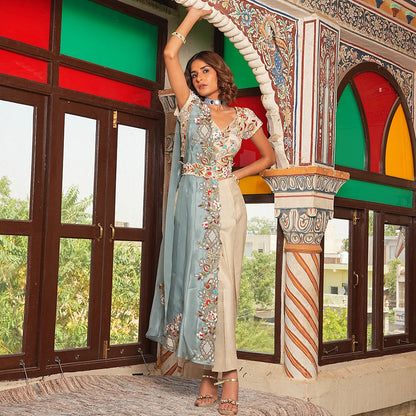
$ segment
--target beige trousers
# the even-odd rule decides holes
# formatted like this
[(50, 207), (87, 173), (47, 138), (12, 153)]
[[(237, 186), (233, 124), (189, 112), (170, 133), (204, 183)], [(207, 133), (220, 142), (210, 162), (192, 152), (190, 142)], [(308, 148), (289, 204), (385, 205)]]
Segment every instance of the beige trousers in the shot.
[(220, 231), (221, 249), (218, 279), (218, 291), (217, 320), (215, 346), (215, 359), (212, 371), (221, 372), (237, 369), (236, 338), (236, 324), (242, 265), (245, 243), (247, 224), (247, 217), (245, 203), (239, 187), (234, 178), (228, 178), (219, 182), (219, 191), (221, 207), (220, 215), (221, 225)]

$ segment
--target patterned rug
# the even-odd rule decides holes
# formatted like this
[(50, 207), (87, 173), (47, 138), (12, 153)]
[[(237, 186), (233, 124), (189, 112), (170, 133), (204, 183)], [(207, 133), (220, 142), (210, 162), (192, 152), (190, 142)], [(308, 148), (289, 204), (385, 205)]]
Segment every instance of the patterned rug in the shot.
[[(185, 416), (218, 416), (217, 408), (209, 408), (199, 409), (193, 405), (199, 386), (199, 380), (172, 376), (91, 376), (67, 377), (41, 382), (0, 392), (0, 416), (86, 416), (90, 415), (99, 416), (164, 416), (168, 415)], [(296, 398), (282, 397), (247, 389), (240, 389), (240, 407), (239, 416), (269, 416), (282, 415), (289, 416), (293, 415), (300, 416), (330, 416), (329, 412), (322, 408)]]

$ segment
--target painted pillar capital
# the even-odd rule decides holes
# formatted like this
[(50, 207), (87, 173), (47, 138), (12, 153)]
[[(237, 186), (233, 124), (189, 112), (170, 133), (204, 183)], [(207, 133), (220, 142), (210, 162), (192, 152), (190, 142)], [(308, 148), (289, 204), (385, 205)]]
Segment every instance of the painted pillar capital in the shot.
[(319, 245), (325, 231), (328, 220), (332, 217), (334, 196), (349, 177), (348, 173), (318, 166), (310, 166), (306, 167), (295, 167), (287, 169), (271, 169), (263, 172), (263, 177), (273, 192), (275, 204), (275, 214), (284, 232), (287, 244), (293, 245)]

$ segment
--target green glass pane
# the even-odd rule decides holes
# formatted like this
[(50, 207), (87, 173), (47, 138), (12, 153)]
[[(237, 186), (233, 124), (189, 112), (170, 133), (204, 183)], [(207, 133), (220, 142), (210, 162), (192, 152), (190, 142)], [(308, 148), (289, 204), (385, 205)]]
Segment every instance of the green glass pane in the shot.
[(413, 193), (412, 191), (383, 185), (365, 182), (350, 179), (341, 187), (336, 196), (346, 198), (379, 203), (410, 208), (412, 207)]
[(88, 0), (63, 0), (62, 11), (61, 53), (73, 57), (151, 80), (156, 80), (156, 68), (158, 27), (151, 24), (113, 10)]
[(335, 163), (344, 166), (360, 169), (365, 169), (365, 137), (360, 113), (350, 85), (347, 85), (344, 90), (338, 103), (336, 119), (336, 136)]
[(232, 71), (234, 75), (234, 81), (239, 89), (247, 88), (258, 87), (257, 81), (252, 71), (247, 62), (229, 39), (225, 37), (224, 40), (224, 59)]

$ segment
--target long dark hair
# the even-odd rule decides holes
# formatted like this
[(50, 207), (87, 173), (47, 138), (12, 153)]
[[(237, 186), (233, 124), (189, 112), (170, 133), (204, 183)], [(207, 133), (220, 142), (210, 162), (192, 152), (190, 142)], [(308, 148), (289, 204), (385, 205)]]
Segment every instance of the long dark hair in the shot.
[(211, 51), (201, 51), (192, 56), (186, 65), (185, 76), (187, 83), (190, 89), (200, 96), (193, 85), (191, 75), (191, 65), (195, 60), (200, 59), (213, 68), (217, 74), (219, 94), (219, 98), (227, 103), (231, 103), (235, 101), (237, 94), (237, 87), (234, 83), (233, 78), (233, 73), (224, 61), (223, 58), (216, 53)]

